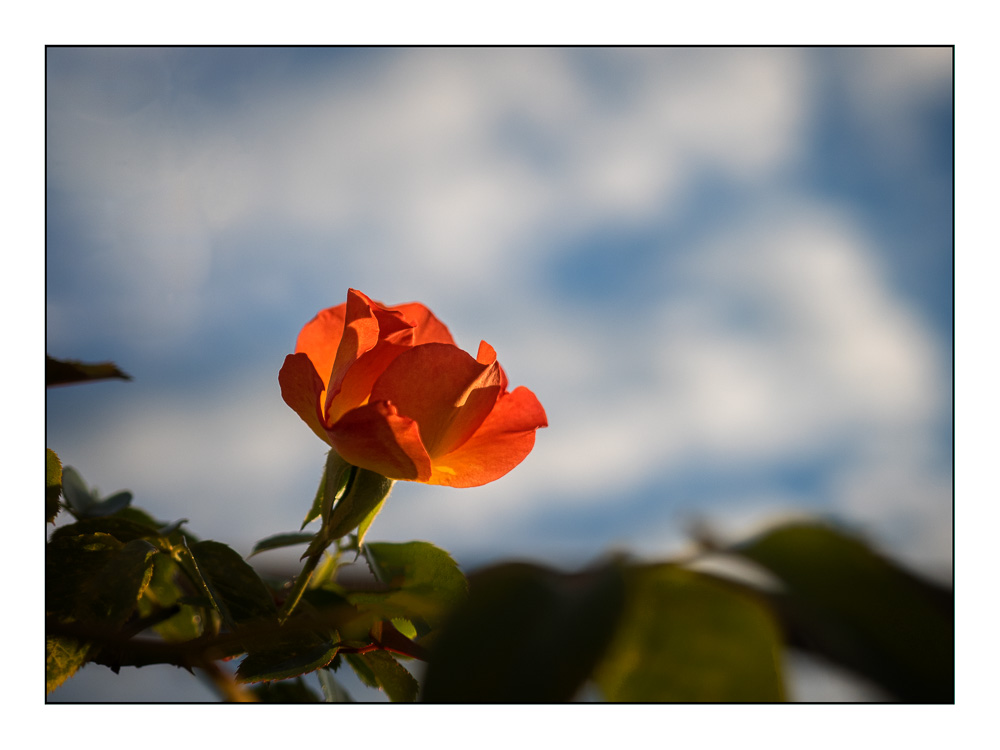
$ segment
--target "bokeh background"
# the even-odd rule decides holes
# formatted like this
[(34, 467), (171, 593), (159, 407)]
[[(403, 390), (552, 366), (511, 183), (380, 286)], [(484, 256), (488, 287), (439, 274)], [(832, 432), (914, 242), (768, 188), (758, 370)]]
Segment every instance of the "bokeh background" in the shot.
[[(127, 487), (140, 507), (167, 521), (186, 517), (193, 532), (248, 553), (258, 538), (298, 528), (315, 492), (326, 448), (280, 399), (276, 376), (303, 323), (356, 288), (387, 304), (420, 300), (448, 325), (459, 345), (473, 353), (482, 338), (494, 346), (512, 384), (533, 389), (550, 417), (531, 455), (507, 477), (486, 487), (460, 490), (400, 483), (371, 530), (372, 540), (435, 542), (467, 569), (514, 556), (578, 568), (614, 549), (653, 559), (683, 552), (695, 523), (733, 539), (798, 513), (837, 519), (925, 575), (950, 583), (952, 552), (953, 64), (951, 48), (393, 49), (52, 47), (46, 52), (46, 346), (52, 357), (115, 362), (135, 379), (49, 390), (46, 444), (105, 494)], [(150, 668), (118, 676), (90, 666), (51, 698), (169, 700)], [(810, 664), (797, 664), (799, 698), (826, 700), (878, 697)], [(177, 669), (176, 700), (212, 698)], [(253, 560), (294, 571), (295, 554), (269, 553)]]

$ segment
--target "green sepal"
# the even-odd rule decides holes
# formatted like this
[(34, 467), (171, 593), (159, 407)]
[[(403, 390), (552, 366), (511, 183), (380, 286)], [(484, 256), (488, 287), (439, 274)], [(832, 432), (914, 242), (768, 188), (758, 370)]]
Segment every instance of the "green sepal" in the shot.
[(321, 517), (325, 521), (329, 518), (331, 510), (335, 502), (343, 492), (350, 478), (351, 471), (356, 468), (345, 461), (335, 450), (331, 449), (328, 453), (321, 478), (313, 504), (306, 516), (299, 530), (303, 529), (312, 521)]
[(62, 465), (56, 453), (50, 449), (46, 449), (46, 488), (45, 503), (46, 523), (53, 522), (59, 511), (59, 498), (62, 493)]
[(663, 564), (629, 568), (626, 573), (627, 603), (614, 640), (595, 672), (595, 680), (606, 700), (616, 702), (772, 702), (785, 700), (781, 663), (782, 643), (780, 630), (771, 612), (759, 599), (727, 583), (677, 566)]
[(950, 703), (954, 701), (954, 598), (951, 590), (917, 576), (879, 554), (862, 539), (830, 525), (799, 523), (776, 528), (731, 550), (763, 567), (778, 578), (784, 589), (766, 595), (788, 633), (791, 644), (859, 674), (879, 685), (897, 700), (918, 703)]
[(365, 530), (370, 526), (372, 520), (391, 491), (394, 481), (375, 472), (352, 466), (348, 483), (343, 495), (333, 508), (329, 521), (324, 526), (326, 537), (331, 541), (344, 536), (357, 528), (359, 524), (366, 523)]
[(470, 577), (468, 601), (448, 620), (430, 649), (422, 696), (428, 702), (465, 703), (548, 703), (569, 701), (577, 694), (613, 638), (624, 601), (624, 586), (619, 563), (613, 563), (572, 576), (525, 563), (509, 563), (490, 568)]
[(310, 542), (314, 539), (315, 534), (304, 532), (292, 532), (288, 533), (277, 534), (258, 541), (254, 546), (248, 558), (253, 556), (262, 552)]

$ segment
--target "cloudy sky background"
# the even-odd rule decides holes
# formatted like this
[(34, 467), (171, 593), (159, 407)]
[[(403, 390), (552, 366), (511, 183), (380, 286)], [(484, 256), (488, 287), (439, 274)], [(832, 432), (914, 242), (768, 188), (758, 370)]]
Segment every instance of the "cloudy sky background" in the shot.
[(255, 539), (298, 528), (318, 482), (325, 447), (281, 400), (276, 375), (302, 324), (354, 287), (388, 304), (420, 300), (449, 326), (459, 346), (474, 352), (481, 338), (494, 346), (513, 386), (526, 385), (538, 395), (550, 418), (529, 458), (508, 476), (486, 487), (460, 490), (400, 483), (370, 532), (373, 540), (432, 540), (467, 567), (518, 556), (576, 568), (614, 548), (655, 559), (679, 552), (693, 522), (736, 536), (792, 512), (842, 519), (921, 571), (950, 581), (952, 550), (952, 57), (950, 49), (398, 49), (51, 49), (47, 52), (47, 168), (46, 345), (53, 357), (115, 361), (136, 380), (54, 389), (47, 394), (47, 445), (106, 494), (128, 487), (138, 505), (165, 520), (189, 518), (192, 531), (248, 553)]

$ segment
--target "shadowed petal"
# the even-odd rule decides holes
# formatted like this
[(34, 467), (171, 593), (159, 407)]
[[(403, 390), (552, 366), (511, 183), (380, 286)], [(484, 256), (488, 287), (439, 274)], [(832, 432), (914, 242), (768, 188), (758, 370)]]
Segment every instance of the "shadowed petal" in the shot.
[(348, 412), (330, 428), (329, 435), (333, 445), (345, 461), (393, 479), (424, 481), (430, 476), (430, 459), (421, 442), (417, 425), (413, 420), (399, 415), (395, 407), (384, 402), (373, 402)]
[(324, 389), (324, 384), (317, 372), (309, 356), (303, 353), (287, 355), (278, 377), (282, 398), (312, 429), (320, 438), (329, 443), (330, 440), (323, 425), (320, 410), (321, 397)]
[(535, 395), (525, 387), (518, 388), (500, 397), (492, 411), (469, 439), (449, 454), (435, 458), (431, 477), (428, 483), (460, 487), (480, 486), (500, 478), (522, 462), (533, 448), (536, 429), (547, 426), (547, 420), (544, 410)]

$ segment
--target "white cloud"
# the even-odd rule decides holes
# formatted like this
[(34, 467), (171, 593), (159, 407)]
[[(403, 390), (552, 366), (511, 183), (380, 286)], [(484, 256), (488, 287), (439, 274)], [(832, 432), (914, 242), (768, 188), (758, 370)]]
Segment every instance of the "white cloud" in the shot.
[[(777, 190), (785, 174), (802, 156), (813, 108), (811, 58), (800, 50), (604, 51), (587, 56), (569, 50), (402, 51), (346, 76), (336, 69), (257, 90), (232, 104), (201, 102), (197, 123), (175, 107), (185, 100), (166, 62), (152, 52), (122, 53), (114, 70), (128, 70), (116, 92), (104, 92), (107, 65), (51, 85), (50, 180), (72, 196), (83, 228), (98, 248), (81, 267), (113, 295), (95, 300), (112, 334), (181, 352), (208, 306), (218, 310), (250, 289), (298, 304), (295, 288), (328, 278), (332, 305), (354, 284), (387, 302), (423, 299), (449, 324), (463, 346), (474, 350), (481, 336), (495, 345), (512, 381), (537, 391), (551, 419), (528, 460), (500, 483), (468, 492), (401, 486), (375, 527), (380, 536), (500, 550), (539, 507), (593, 508), (693, 462), (760, 467), (853, 444), (861, 462), (834, 492), (848, 510), (887, 520), (873, 494), (925, 460), (917, 451), (883, 464), (879, 451), (902, 435), (927, 432), (944, 410), (940, 353), (919, 320), (892, 292), (873, 260), (872, 245), (849, 216)], [(253, 526), (279, 520), (274, 503), (293, 488), (296, 526), (318, 478), (323, 446), (288, 412), (272, 384), (276, 371), (211, 391), (135, 406), (97, 436), (77, 436), (68, 463), (124, 465), (121, 483), (178, 499), (206, 498), (200, 513), (227, 516), (235, 506), (254, 514)], [(738, 226), (704, 227), (683, 255), (671, 250), (639, 272), (669, 282), (669, 291), (639, 314), (626, 298), (569, 311), (539, 281), (552, 247), (617, 222), (664, 224), (678, 218), (691, 187), (708, 174), (753, 195)], [(872, 112), (894, 96), (902, 113), (942, 76), (939, 58), (916, 56), (917, 65), (880, 65), (856, 105)], [(290, 234), (288, 244), (263, 250), (251, 241), (232, 252), (280, 254), (286, 277), (234, 259), (231, 280), (212, 282), (221, 236), (254, 232), (262, 224)], [(51, 299), (50, 332), (70, 338), (74, 313)], [(928, 492), (913, 499), (914, 515), (939, 507)], [(933, 467), (918, 475), (926, 488), (948, 483)]]

